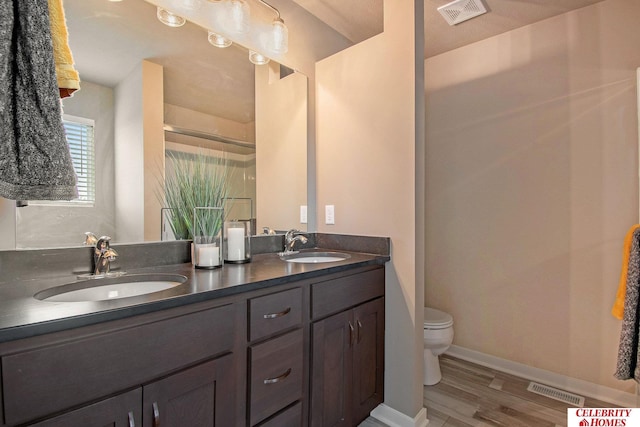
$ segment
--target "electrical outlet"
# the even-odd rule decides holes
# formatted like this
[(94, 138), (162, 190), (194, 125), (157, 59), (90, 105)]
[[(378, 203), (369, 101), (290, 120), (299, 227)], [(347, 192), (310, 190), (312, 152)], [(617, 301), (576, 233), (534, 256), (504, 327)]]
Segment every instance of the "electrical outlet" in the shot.
[(336, 224), (335, 223), (335, 218), (334, 205), (326, 205), (325, 208), (325, 224), (330, 225)]
[(300, 208), (300, 223), (302, 224), (306, 224), (307, 222), (307, 206), (305, 205), (301, 205)]

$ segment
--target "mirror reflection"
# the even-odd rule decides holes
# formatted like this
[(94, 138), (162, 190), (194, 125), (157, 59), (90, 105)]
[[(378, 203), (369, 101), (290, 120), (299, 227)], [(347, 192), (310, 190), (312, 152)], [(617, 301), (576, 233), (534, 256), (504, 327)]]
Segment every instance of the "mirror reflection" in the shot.
[[(156, 19), (156, 7), (142, 0), (111, 2), (100, 0), (66, 0), (64, 4), (68, 24), (70, 44), (81, 79), (81, 90), (63, 101), (65, 120), (90, 135), (93, 131), (95, 167), (86, 180), (95, 185), (95, 192), (87, 199), (63, 205), (30, 201), (28, 206), (16, 209), (16, 239), (18, 248), (66, 247), (80, 245), (85, 231), (112, 236), (115, 244), (162, 240), (162, 221), (160, 197), (167, 156), (179, 152), (191, 155), (202, 152), (234, 164), (231, 198), (250, 199), (258, 233), (265, 226), (280, 229), (294, 228), (305, 229), (298, 219), (300, 206), (306, 204), (306, 135), (307, 77), (274, 63), (258, 67), (248, 62), (246, 49), (234, 44), (222, 50), (208, 43), (206, 30), (190, 23), (178, 28), (167, 27)], [(296, 164), (294, 188), (287, 187), (277, 178), (285, 164)]]

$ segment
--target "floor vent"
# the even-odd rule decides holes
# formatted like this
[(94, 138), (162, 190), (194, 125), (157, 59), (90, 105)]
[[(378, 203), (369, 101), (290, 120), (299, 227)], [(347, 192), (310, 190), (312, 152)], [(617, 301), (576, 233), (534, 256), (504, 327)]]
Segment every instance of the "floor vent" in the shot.
[(533, 382), (530, 382), (527, 391), (528, 391), (544, 396), (548, 397), (552, 399), (574, 405), (574, 407), (583, 407), (584, 405), (585, 398), (581, 396), (577, 395), (558, 389), (537, 383)]
[(455, 25), (475, 17), (483, 14), (487, 12), (487, 10), (481, 0), (456, 0), (452, 2), (437, 8), (438, 12), (442, 15), (449, 25)]

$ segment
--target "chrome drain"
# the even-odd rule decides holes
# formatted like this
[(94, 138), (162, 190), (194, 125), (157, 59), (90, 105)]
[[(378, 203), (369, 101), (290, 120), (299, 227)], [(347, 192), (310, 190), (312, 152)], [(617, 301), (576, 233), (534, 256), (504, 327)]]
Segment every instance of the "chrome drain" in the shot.
[(584, 405), (585, 397), (581, 396), (548, 386), (544, 385), (534, 382), (530, 382), (526, 390), (555, 400), (574, 405), (576, 407), (583, 407)]

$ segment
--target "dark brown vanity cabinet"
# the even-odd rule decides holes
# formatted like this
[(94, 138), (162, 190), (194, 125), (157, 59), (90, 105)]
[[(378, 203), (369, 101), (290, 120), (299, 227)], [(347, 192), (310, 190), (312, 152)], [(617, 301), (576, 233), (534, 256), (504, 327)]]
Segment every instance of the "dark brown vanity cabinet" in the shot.
[(382, 400), (384, 360), (384, 266), (372, 265), (231, 296), (0, 344), (0, 427), (30, 426), (45, 427), (198, 427), (202, 426), (259, 427), (355, 426)]
[(0, 345), (2, 369), (3, 426), (23, 425), (81, 427), (112, 425), (121, 426), (182, 426), (181, 419), (203, 420), (191, 425), (209, 425), (204, 420), (221, 420), (221, 425), (232, 425), (235, 419), (236, 374), (232, 351), (235, 347), (238, 304), (229, 303), (217, 307), (201, 304), (105, 323)]
[(132, 391), (124, 393), (64, 414), (56, 417), (50, 418), (44, 421), (29, 425), (33, 427), (60, 427), (83, 426), (102, 426), (125, 427), (133, 427), (142, 425), (142, 413), (141, 408), (142, 390), (139, 388)]
[(312, 326), (310, 421), (311, 427), (355, 426), (364, 420), (375, 407), (383, 401), (384, 349), (384, 269), (376, 269), (367, 272), (322, 283), (312, 285), (312, 312), (314, 320)]
[(233, 425), (233, 402), (234, 378), (232, 374), (232, 359), (230, 354), (185, 370), (144, 386), (44, 421), (29, 425), (33, 427), (77, 427), (103, 426), (126, 427), (160, 427), (209, 426), (219, 425), (228, 426)]

